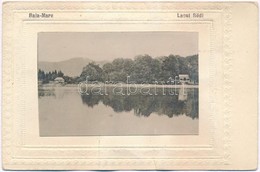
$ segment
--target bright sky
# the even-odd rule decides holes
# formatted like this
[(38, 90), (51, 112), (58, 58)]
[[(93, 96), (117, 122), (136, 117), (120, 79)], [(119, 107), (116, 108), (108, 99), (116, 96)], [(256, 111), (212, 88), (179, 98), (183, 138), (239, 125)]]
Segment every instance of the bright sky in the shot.
[(92, 60), (101, 61), (105, 60), (109, 61), (119, 57), (126, 58), (133, 58), (137, 55), (144, 54), (148, 54), (154, 57), (167, 55), (171, 54), (185, 56), (198, 54), (198, 32), (42, 32), (38, 34), (38, 60), (41, 61), (51, 61), (49, 62), (67, 60), (72, 58), (79, 57), (88, 58)]

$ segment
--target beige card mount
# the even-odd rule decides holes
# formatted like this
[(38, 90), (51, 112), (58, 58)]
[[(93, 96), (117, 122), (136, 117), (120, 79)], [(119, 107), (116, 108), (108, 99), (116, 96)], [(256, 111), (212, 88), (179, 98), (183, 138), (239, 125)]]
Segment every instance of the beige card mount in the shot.
[(258, 36), (258, 6), (255, 2), (241, 3), (141, 2), (91, 2), (3, 2), (3, 77), (2, 146), (3, 168), (10, 170), (253, 170), (257, 168), (257, 130)]

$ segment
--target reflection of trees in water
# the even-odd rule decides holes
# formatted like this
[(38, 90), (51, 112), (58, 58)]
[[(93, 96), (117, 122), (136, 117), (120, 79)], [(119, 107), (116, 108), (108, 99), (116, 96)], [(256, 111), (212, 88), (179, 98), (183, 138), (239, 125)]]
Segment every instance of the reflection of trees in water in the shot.
[(102, 102), (106, 106), (112, 107), (115, 112), (119, 112), (128, 111), (134, 110), (135, 115), (140, 116), (144, 116), (148, 117), (152, 113), (154, 112), (160, 115), (166, 115), (171, 118), (171, 117), (181, 115), (185, 115), (190, 117), (193, 119), (198, 118), (198, 89), (189, 89), (188, 93), (186, 100), (179, 100), (177, 95), (172, 96), (170, 95), (139, 95), (141, 94), (135, 95), (117, 95), (113, 94), (105, 95), (81, 95), (82, 100), (84, 104), (88, 105), (90, 107), (97, 105)]
[(53, 89), (54, 88), (50, 89), (38, 89), (38, 96), (39, 98), (46, 97), (54, 97), (60, 99), (62, 99), (65, 93), (64, 90), (57, 89)]
[(40, 90), (42, 91), (38, 91), (38, 96), (39, 98), (47, 96), (55, 96), (55, 93), (52, 91), (44, 91)]
[(93, 106), (98, 105), (101, 100), (102, 99), (100, 95), (94, 95), (90, 94), (92, 95), (84, 96), (84, 99), (83, 96), (81, 96), (83, 101), (83, 104), (85, 104), (89, 106), (90, 107), (95, 107)]
[[(188, 89), (184, 92), (188, 95), (186, 96), (181, 95), (181, 91), (179, 91), (178, 95), (164, 95), (160, 94), (156, 95), (143, 95), (139, 94), (135, 95), (115, 95), (110, 90), (108, 95), (92, 95), (94, 94), (86, 95), (81, 95), (82, 100), (83, 104), (87, 105), (89, 107), (93, 107), (101, 103), (112, 108), (116, 112), (128, 112), (133, 110), (135, 115), (140, 116), (144, 116), (148, 117), (152, 113), (156, 113), (159, 115), (166, 115), (170, 118), (174, 116), (185, 115), (190, 117), (193, 119), (198, 118), (198, 89)], [(53, 96), (57, 98), (63, 98), (64, 91), (54, 90), (39, 90), (38, 93), (39, 98), (46, 96)], [(187, 97), (184, 100), (183, 97)], [(180, 99), (180, 95), (182, 98)]]

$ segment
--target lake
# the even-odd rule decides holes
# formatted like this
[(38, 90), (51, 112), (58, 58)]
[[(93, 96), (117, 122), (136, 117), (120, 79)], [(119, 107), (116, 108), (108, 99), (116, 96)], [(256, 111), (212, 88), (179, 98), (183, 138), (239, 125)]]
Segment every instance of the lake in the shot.
[[(39, 116), (40, 136), (44, 137), (59, 136), (104, 136), (145, 135), (197, 135), (199, 130), (198, 88), (180, 88), (176, 89), (174, 94), (170, 94), (169, 88), (164, 90), (158, 88), (157, 93), (144, 95), (140, 93), (132, 95), (117, 95), (112, 92), (112, 88), (108, 88), (107, 93), (102, 95), (97, 95), (89, 93), (83, 95), (78, 92), (77, 88), (69, 87), (55, 87), (51, 88), (39, 88), (38, 92), (39, 104)], [(126, 88), (123, 88), (125, 94)]]

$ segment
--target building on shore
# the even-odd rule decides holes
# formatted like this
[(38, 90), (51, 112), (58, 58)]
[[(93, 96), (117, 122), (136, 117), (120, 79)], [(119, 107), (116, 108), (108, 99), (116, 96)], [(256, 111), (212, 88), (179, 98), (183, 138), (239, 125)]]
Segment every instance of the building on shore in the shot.
[(65, 81), (62, 77), (58, 77), (54, 79), (54, 82), (57, 83), (63, 84)]
[(179, 74), (179, 82), (183, 84), (189, 84), (191, 82), (190, 79), (189, 75), (187, 74)]

